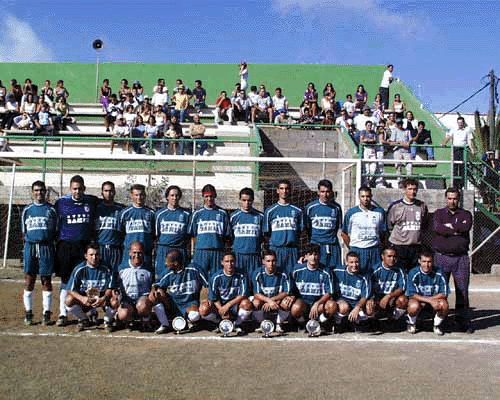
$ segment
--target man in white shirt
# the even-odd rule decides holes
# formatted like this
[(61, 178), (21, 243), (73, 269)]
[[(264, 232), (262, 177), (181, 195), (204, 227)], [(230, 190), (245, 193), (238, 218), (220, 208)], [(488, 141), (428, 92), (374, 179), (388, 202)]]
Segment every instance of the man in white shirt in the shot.
[(363, 114), (358, 115), (354, 118), (354, 122), (356, 126), (356, 129), (359, 131), (365, 130), (367, 120), (372, 122), (372, 126), (376, 126), (378, 121), (373, 117), (370, 115), (371, 111), (370, 107), (366, 105), (363, 109)]
[(382, 98), (382, 102), (384, 106), (384, 109), (388, 109), (389, 105), (389, 86), (392, 82), (393, 80), (393, 76), (392, 71), (393, 73), (394, 68), (392, 64), (389, 64), (383, 75), (383, 77), (380, 85), (379, 92)]
[[(457, 120), (458, 127), (449, 131), (442, 143), (443, 148), (452, 138), (452, 143), (454, 147), (453, 152), (453, 161), (464, 161), (464, 152), (466, 147), (468, 146), (472, 158), (474, 155), (474, 143), (473, 132), (471, 128), (465, 125), (465, 119), (460, 116)], [(458, 164), (454, 166), (454, 173), (453, 173), (457, 187), (463, 187), (464, 164)]]
[(282, 89), (279, 87), (275, 89), (275, 95), (272, 99), (274, 115), (275, 116), (279, 115), (281, 111), (288, 113), (288, 101), (286, 97), (282, 95)]

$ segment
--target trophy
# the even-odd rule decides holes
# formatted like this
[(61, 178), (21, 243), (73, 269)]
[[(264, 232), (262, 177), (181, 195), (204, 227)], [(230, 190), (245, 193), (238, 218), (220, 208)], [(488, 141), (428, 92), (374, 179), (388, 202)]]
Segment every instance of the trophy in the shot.
[(91, 287), (86, 290), (86, 294), (89, 299), (89, 301), (93, 302), (97, 300), (98, 300), (100, 292), (99, 289)]
[(273, 332), (275, 327), (273, 322), (269, 320), (263, 320), (260, 325), (261, 330), (263, 331), (264, 335), (263, 337), (267, 338), (271, 337), (271, 333)]
[(219, 330), (223, 333), (223, 337), (227, 337), (232, 331), (233, 333), (234, 326), (233, 322), (229, 320), (222, 320), (219, 324)]
[(314, 320), (309, 320), (306, 325), (306, 329), (309, 334), (309, 337), (316, 337), (320, 336), (321, 332), (321, 328), (320, 323), (316, 320), (312, 319)]
[(172, 326), (176, 333), (177, 334), (178, 334), (185, 329), (187, 324), (186, 320), (182, 317), (180, 316), (178, 316), (174, 318), (172, 322)]

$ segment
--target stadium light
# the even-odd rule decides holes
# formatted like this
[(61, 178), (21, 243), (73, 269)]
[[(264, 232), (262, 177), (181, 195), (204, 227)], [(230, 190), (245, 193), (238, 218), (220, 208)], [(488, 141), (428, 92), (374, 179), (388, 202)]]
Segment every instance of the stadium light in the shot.
[(99, 102), (99, 53), (101, 49), (102, 51), (103, 45), (103, 41), (100, 39), (95, 39), (92, 44), (92, 48), (96, 51), (96, 101)]

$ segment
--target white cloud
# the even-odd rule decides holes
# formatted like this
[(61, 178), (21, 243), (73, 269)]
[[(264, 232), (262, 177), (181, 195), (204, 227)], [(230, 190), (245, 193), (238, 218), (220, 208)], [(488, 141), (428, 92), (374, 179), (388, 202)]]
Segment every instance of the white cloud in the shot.
[(384, 30), (397, 30), (402, 37), (416, 37), (429, 29), (428, 23), (425, 19), (419, 18), (415, 15), (404, 15), (392, 13), (377, 4), (376, 0), (273, 0), (273, 4), (277, 10), (285, 14), (289, 13), (294, 9), (299, 9), (303, 12), (327, 13), (331, 12), (334, 17), (340, 15), (339, 11), (343, 13), (349, 12), (372, 23), (377, 29)]
[(54, 55), (52, 50), (43, 44), (43, 43), (28, 23), (22, 21), (13, 16), (7, 16), (0, 25), (0, 62), (49, 62), (54, 60)]

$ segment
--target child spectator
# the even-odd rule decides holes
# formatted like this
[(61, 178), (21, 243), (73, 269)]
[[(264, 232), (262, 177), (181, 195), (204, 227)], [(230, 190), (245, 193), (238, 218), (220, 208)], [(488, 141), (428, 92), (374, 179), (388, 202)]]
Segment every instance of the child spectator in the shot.
[(53, 125), (52, 118), (49, 111), (49, 105), (44, 102), (42, 110), (36, 114), (34, 118), (35, 128), (35, 135), (43, 135), (45, 134), (49, 136), (53, 136)]

